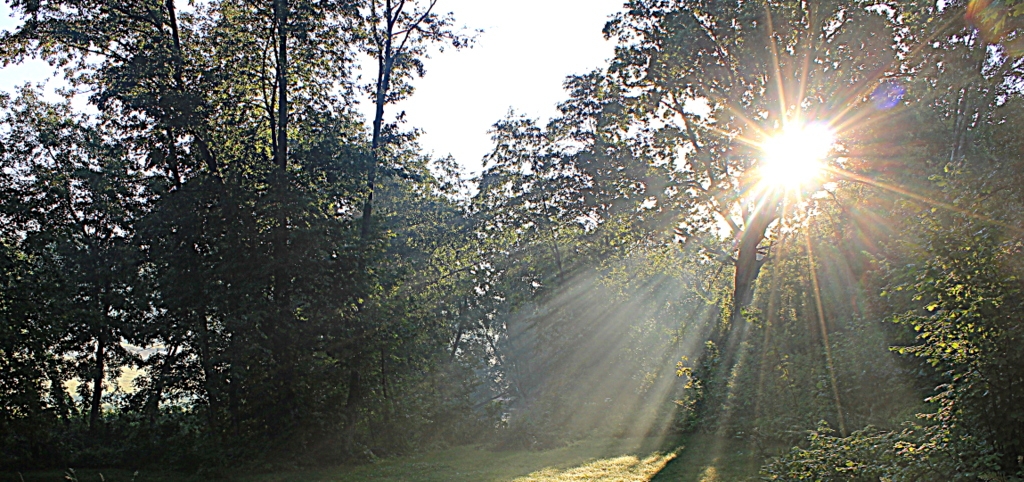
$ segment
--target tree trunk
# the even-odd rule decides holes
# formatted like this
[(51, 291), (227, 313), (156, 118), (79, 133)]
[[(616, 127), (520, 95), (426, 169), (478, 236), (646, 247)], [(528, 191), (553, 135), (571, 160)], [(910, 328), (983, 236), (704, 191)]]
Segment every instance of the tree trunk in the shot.
[(742, 312), (752, 301), (754, 284), (764, 263), (767, 259), (767, 252), (759, 259), (758, 247), (765, 238), (768, 226), (778, 217), (777, 205), (772, 199), (760, 206), (748, 222), (742, 234), (735, 266), (733, 298), (732, 302), (731, 325), (744, 321)]
[[(391, 75), (395, 59), (392, 44), (395, 22), (390, 7), (387, 12), (387, 24), (384, 41), (383, 55), (378, 61), (378, 72), (375, 96), (375, 111), (372, 129), (370, 163), (367, 174), (367, 193), (364, 201), (360, 231), (360, 238), (363, 249), (368, 245), (371, 232), (374, 195), (381, 140), (384, 110), (390, 85)], [(361, 376), (357, 368), (351, 368), (350, 373), (349, 390), (346, 408), (345, 449), (350, 456), (354, 446), (354, 439), (362, 396), (361, 389)], [(364, 257), (361, 263), (367, 262)]]
[(287, 75), (288, 64), (287, 49), (287, 35), (288, 7), (287, 0), (274, 0), (275, 19), (277, 26), (277, 64), (278, 110), (277, 133), (275, 155), (275, 161), (280, 170), (285, 170), (287, 166), (287, 159), (288, 137), (287, 130), (288, 126)]
[(97, 338), (95, 354), (95, 373), (93, 379), (94, 383), (90, 411), (90, 431), (95, 432), (98, 428), (101, 412), (101, 404), (105, 366), (105, 341), (103, 332), (101, 331)]
[(377, 168), (379, 161), (379, 150), (381, 146), (381, 136), (384, 111), (394, 60), (391, 48), (391, 31), (392, 27), (389, 22), (388, 34), (384, 57), (379, 64), (378, 81), (375, 102), (375, 113), (372, 130), (371, 151), (371, 162), (367, 175), (367, 196), (364, 202), (361, 229), (361, 237), (365, 243), (370, 233)]
[(162, 398), (162, 393), (166, 385), (166, 381), (170, 373), (171, 367), (177, 354), (178, 346), (176, 345), (171, 347), (168, 351), (163, 363), (161, 365), (159, 373), (156, 378), (154, 387), (152, 392), (146, 401), (145, 413), (151, 426), (155, 424), (160, 402)]
[(453, 341), (449, 360), (450, 363), (454, 362), (463, 336), (464, 331), (463, 324), (460, 322), (457, 329), (456, 335)]
[(209, 337), (210, 336), (206, 321), (201, 314), (197, 322), (197, 334), (199, 349), (200, 363), (204, 376), (203, 385), (206, 393), (209, 406), (208, 415), (208, 421), (211, 427), (215, 429), (219, 426), (221, 403), (221, 392), (219, 384), (219, 378), (213, 365), (213, 354), (211, 350)]
[[(167, 11), (168, 21), (171, 31), (174, 50), (174, 57), (173, 61), (174, 69), (173, 75), (178, 93), (182, 95), (187, 95), (182, 73), (184, 66), (184, 61), (174, 0), (165, 0), (165, 7)], [(196, 142), (200, 156), (207, 165), (211, 173), (215, 178), (220, 179), (218, 162), (206, 138), (206, 129), (194, 126), (193, 109), (185, 113), (189, 124), (182, 129), (191, 135)], [(170, 140), (172, 146), (174, 142), (173, 135)]]
[(361, 377), (358, 369), (352, 368), (350, 371), (349, 390), (345, 409), (346, 413), (346, 424), (344, 436), (345, 450), (348, 455), (353, 455), (355, 433), (358, 420), (358, 412), (362, 397), (361, 390)]
[[(757, 251), (761, 243), (766, 237), (768, 227), (779, 216), (777, 199), (771, 197), (764, 200), (747, 219), (741, 235), (737, 256), (735, 261), (734, 286), (730, 316), (725, 324), (712, 329), (710, 338), (717, 348), (718, 362), (707, 372), (694, 375), (708, 382), (708, 391), (702, 394), (703, 403), (699, 404), (700, 417), (717, 416), (725, 401), (724, 395), (736, 364), (739, 347), (744, 338), (747, 324), (742, 311), (752, 303), (755, 283), (762, 267), (768, 258), (768, 253), (761, 254)], [(705, 353), (697, 366), (703, 366), (705, 361), (704, 356), (713, 356)]]
[(271, 437), (284, 437), (293, 426), (298, 412), (295, 408), (296, 393), (295, 386), (295, 373), (296, 355), (293, 351), (292, 324), (294, 320), (290, 301), (291, 291), (288, 203), (288, 141), (289, 106), (288, 97), (288, 25), (289, 9), (288, 0), (275, 0), (274, 8), (277, 38), (277, 65), (276, 78), (278, 94), (277, 113), (274, 147), (275, 164), (278, 170), (277, 182), (278, 200), (277, 225), (273, 233), (272, 248), (273, 277), (271, 286), (279, 320), (271, 336), (272, 355), (277, 361), (273, 376), (277, 390), (276, 415), (271, 417), (268, 424)]

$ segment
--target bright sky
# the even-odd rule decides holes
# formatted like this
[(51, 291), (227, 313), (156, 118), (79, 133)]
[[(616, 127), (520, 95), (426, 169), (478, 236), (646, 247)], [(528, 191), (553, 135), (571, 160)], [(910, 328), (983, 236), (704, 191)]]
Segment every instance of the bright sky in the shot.
[[(438, 158), (451, 154), (471, 173), (479, 173), (482, 158), (490, 149), (489, 127), (513, 110), (545, 121), (557, 113), (556, 105), (567, 97), (561, 85), (567, 75), (581, 74), (602, 66), (613, 53), (614, 43), (604, 40), (601, 31), (609, 16), (621, 9), (624, 0), (438, 0), (437, 9), (442, 12), (453, 11), (458, 25), (465, 25), (468, 30), (483, 29), (472, 49), (460, 51), (447, 50), (427, 61), (427, 76), (416, 83), (417, 91), (413, 98), (391, 108), (391, 117), (400, 110), (406, 110), (408, 126), (423, 129), (421, 145)], [(0, 89), (7, 92), (27, 81), (38, 82), (52, 75), (52, 69), (43, 62), (32, 61), (26, 64), (0, 70)], [(0, 0), (0, 29), (10, 29), (15, 25), (5, 0)], [(54, 79), (47, 84), (51, 89), (65, 84)]]
[[(52, 69), (44, 62), (40, 61), (29, 61), (22, 65), (11, 66), (0, 70), (0, 89), (4, 92), (11, 93), (16, 87), (28, 82), (38, 82), (46, 79), (52, 73)], [(0, 0), (0, 29), (5, 30), (10, 30), (18, 24), (11, 16), (11, 12), (6, 0)]]
[(557, 114), (556, 105), (568, 97), (561, 86), (566, 76), (585, 73), (602, 66), (613, 54), (614, 42), (604, 40), (601, 31), (609, 16), (621, 9), (625, 0), (439, 0), (437, 9), (453, 12), (457, 21), (471, 29), (484, 29), (473, 49), (458, 51), (447, 50), (427, 61), (427, 76), (419, 80), (415, 96), (396, 108), (406, 110), (409, 125), (419, 127), (426, 131), (420, 143), (439, 158), (450, 153), (470, 172), (479, 172), (481, 158), (490, 151), (491, 141), (487, 130), (513, 108), (520, 113), (545, 120)]

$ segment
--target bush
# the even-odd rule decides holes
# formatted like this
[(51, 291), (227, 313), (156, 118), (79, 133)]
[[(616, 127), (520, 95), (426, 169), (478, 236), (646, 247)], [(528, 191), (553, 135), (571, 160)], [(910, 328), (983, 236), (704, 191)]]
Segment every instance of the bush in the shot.
[(871, 427), (853, 433), (847, 437), (836, 437), (827, 424), (823, 423), (808, 436), (808, 448), (794, 448), (786, 455), (776, 458), (761, 469), (762, 480), (781, 481), (887, 481), (891, 482), (932, 481), (1009, 480), (998, 476), (998, 456), (989, 444), (969, 436), (954, 433), (942, 425), (924, 427), (908, 424), (900, 431), (879, 431)]

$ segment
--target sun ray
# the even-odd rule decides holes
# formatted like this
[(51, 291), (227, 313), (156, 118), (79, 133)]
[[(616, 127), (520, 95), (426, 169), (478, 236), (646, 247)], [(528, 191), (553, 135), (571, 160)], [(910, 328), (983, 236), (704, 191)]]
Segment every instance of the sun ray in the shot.
[[(849, 116), (840, 122), (840, 116), (833, 118), (830, 122), (830, 126), (837, 132), (846, 132), (851, 129), (866, 118), (867, 118), (878, 111), (868, 109), (864, 109)], [(892, 116), (895, 110), (890, 110), (887, 116)], [(870, 122), (863, 126), (870, 126)], [(849, 111), (843, 111), (843, 115)], [(894, 108), (899, 109), (898, 105)], [(859, 94), (857, 98), (861, 98)]]
[(731, 140), (738, 141), (742, 144), (753, 147), (757, 147), (761, 145), (761, 143), (746, 136), (738, 135), (734, 132), (729, 131), (713, 126), (704, 126), (710, 131), (725, 136), (731, 137)]
[[(717, 105), (721, 106), (727, 111), (744, 123), (748, 127), (754, 130), (755, 135), (762, 138), (770, 135), (759, 124), (751, 119), (743, 113), (742, 109), (734, 106), (726, 99), (708, 93), (704, 93), (704, 97), (706, 97)], [(733, 140), (739, 140), (746, 145), (755, 146), (759, 143), (739, 135), (732, 131), (729, 131), (709, 125), (704, 126), (711, 131), (733, 139)]]
[(835, 401), (840, 432), (844, 438), (847, 434), (842, 406), (837, 383), (831, 349), (821, 296), (820, 289), (810, 235), (809, 231), (804, 231), (805, 236), (809, 266), (808, 267), (811, 277), (819, 326), (822, 336), (822, 342), (825, 350), (827, 367), (829, 374), (833, 396)]
[(789, 241), (789, 236), (784, 234), (781, 238), (779, 244), (779, 256), (772, 264), (771, 280), (764, 332), (765, 331), (761, 352), (761, 359), (759, 364), (758, 385), (757, 391), (755, 397), (755, 420), (761, 418), (761, 401), (764, 389), (764, 384), (767, 372), (765, 369), (766, 357), (771, 339), (771, 331), (779, 296), (778, 275), (779, 267), (785, 260), (786, 249)]
[(770, 47), (772, 63), (775, 75), (776, 87), (778, 94), (780, 112), (784, 127), (787, 123), (787, 104), (782, 73), (781, 71), (777, 47), (775, 41), (775, 34), (773, 21), (770, 9), (770, 4), (766, 1), (765, 6), (766, 18), (768, 33), (768, 42)]
[(806, 88), (810, 70), (810, 62), (811, 58), (816, 52), (817, 47), (815, 40), (817, 37), (815, 31), (816, 20), (814, 17), (813, 6), (807, 2), (806, 7), (806, 13), (808, 20), (808, 35), (807, 37), (808, 51), (803, 54), (803, 62), (800, 81), (798, 86), (797, 99), (802, 101), (806, 92)]
[[(861, 86), (850, 89), (850, 94), (847, 98), (846, 106), (832, 117), (834, 122), (837, 122), (861, 103), (858, 101), (868, 94), (879, 80), (894, 66), (890, 64), (889, 68), (880, 68), (870, 74), (861, 82)], [(931, 35), (920, 41), (903, 59), (899, 59), (893, 62), (907, 62), (915, 56), (928, 45), (941, 33), (951, 26), (961, 20), (960, 16), (952, 15), (950, 19), (939, 27), (932, 31)], [(841, 125), (847, 125), (848, 123), (844, 121)], [(841, 131), (842, 129), (836, 128)]]
[(1024, 234), (1024, 229), (1018, 226), (1013, 225), (979, 214), (958, 207), (954, 205), (935, 200), (903, 188), (879, 181), (833, 166), (825, 166), (825, 171), (835, 174), (842, 180), (852, 181), (857, 182), (875, 187), (898, 194), (934, 207), (945, 209), (968, 217), (989, 223), (1005, 228), (1017, 234)]

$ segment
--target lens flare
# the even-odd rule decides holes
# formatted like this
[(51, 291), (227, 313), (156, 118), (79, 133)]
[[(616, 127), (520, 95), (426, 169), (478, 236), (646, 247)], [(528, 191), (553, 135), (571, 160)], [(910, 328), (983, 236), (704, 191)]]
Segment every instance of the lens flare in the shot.
[(907, 90), (901, 85), (895, 82), (889, 81), (881, 84), (874, 90), (870, 97), (872, 102), (877, 109), (881, 110), (885, 110), (893, 108), (901, 102)]
[(759, 172), (761, 181), (771, 186), (797, 188), (815, 179), (823, 168), (822, 161), (830, 152), (834, 143), (834, 135), (824, 124), (813, 124), (788, 127), (779, 134), (767, 140), (762, 146), (764, 156)]

